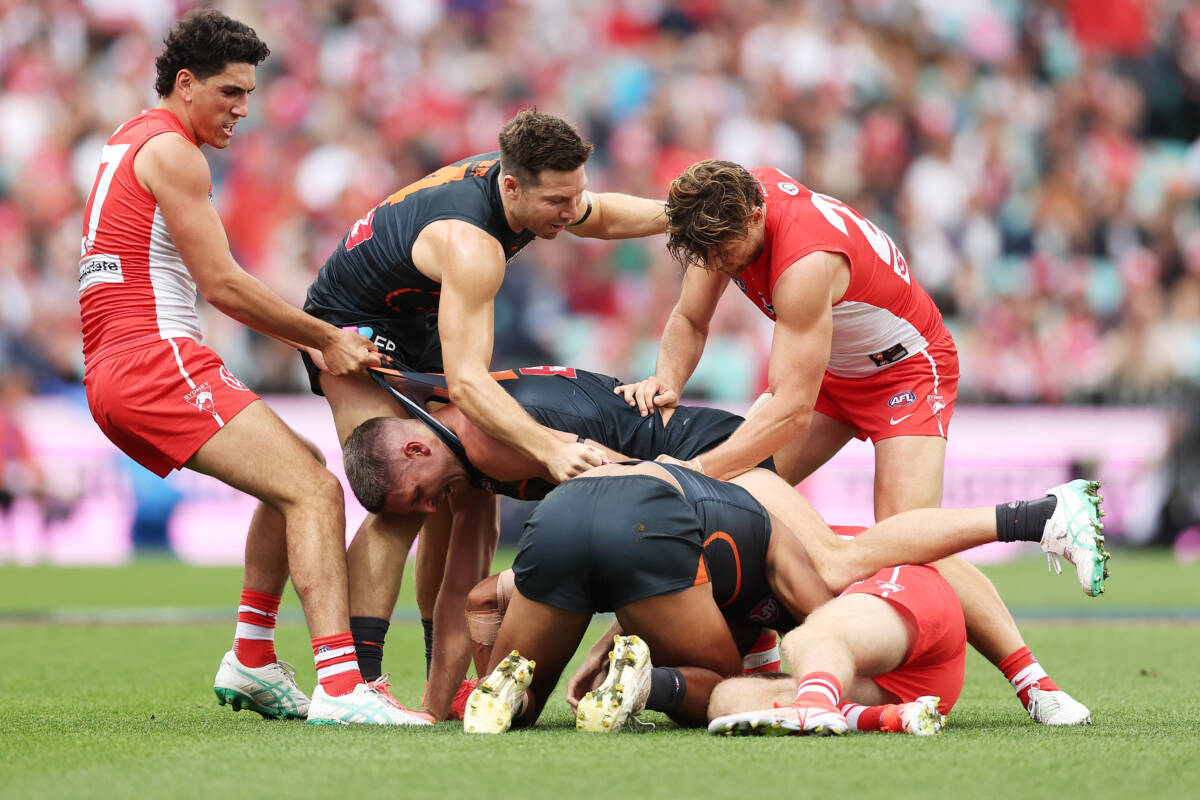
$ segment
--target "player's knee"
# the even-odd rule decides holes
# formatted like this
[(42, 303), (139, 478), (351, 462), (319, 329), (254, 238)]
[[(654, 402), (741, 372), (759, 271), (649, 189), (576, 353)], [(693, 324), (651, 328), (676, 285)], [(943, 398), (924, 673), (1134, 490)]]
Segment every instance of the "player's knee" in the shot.
[(479, 582), (467, 593), (467, 612), (476, 612), (499, 611), (497, 602), (496, 585), (499, 576), (492, 575)]
[(344, 495), (340, 481), (327, 469), (315, 466), (301, 483), (299, 488), (300, 496), (299, 502), (303, 504), (313, 504), (325, 507), (331, 506), (341, 509), (344, 505)]
[(304, 446), (313, 456), (321, 466), (326, 466), (327, 462), (323, 450), (310, 440), (303, 436), (297, 435), (297, 437)]
[(468, 629), (472, 642), (483, 645), (493, 645), (502, 623), (502, 611), (497, 604), (496, 576), (491, 576), (476, 584), (467, 595), (466, 616)]
[[(781, 655), (786, 664), (796, 664), (800, 663), (801, 654), (812, 645), (813, 637), (817, 627), (816, 625), (810, 627), (806, 620), (806, 624), (789, 632), (781, 639), (779, 647)], [(814, 615), (810, 615), (809, 619), (812, 620)]]

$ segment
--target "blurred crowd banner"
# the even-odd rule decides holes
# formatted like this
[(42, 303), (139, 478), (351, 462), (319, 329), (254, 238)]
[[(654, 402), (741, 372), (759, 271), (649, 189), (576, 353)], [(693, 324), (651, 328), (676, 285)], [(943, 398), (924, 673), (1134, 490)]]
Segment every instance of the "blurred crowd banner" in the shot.
[[(42, 496), (17, 496), (0, 518), (0, 563), (84, 565), (122, 564), (134, 556), (135, 528), (161, 526), (165, 549), (186, 562), (202, 565), (241, 564), (246, 527), (255, 504), (245, 496), (205, 476), (179, 471), (160, 481), (134, 465), (104, 438), (81, 403), (63, 398), (42, 398), (21, 408), (20, 422), (47, 476)], [(966, 407), (956, 410), (948, 447), (944, 501), (945, 506), (974, 506), (1035, 497), (1048, 488), (1079, 474), (1103, 480), (1108, 532), (1113, 540), (1130, 542), (1158, 510), (1145, 488), (1167, 453), (1169, 433), (1166, 413), (1155, 408)], [(854, 442), (800, 487), (830, 523), (872, 524), (873, 451), (868, 443)], [(327, 406), (317, 398), (283, 396), (268, 398), (271, 405), (290, 425), (325, 449), (329, 468), (342, 477), (341, 457)], [(347, 526), (351, 534), (365, 515), (347, 490)], [(1014, 551), (992, 545), (974, 554), (982, 560)]]

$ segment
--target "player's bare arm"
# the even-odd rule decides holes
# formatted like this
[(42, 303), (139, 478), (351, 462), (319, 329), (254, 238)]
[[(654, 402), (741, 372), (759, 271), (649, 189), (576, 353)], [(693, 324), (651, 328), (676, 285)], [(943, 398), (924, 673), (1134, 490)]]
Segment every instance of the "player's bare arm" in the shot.
[(165, 134), (153, 138), (142, 147), (134, 161), (134, 171), (142, 185), (154, 196), (169, 232), (200, 293), (218, 310), (256, 330), (294, 344), (300, 344), (319, 350), (329, 371), (343, 376), (380, 363), (369, 341), (353, 332), (340, 330), (288, 304), (257, 279), (245, 272), (233, 259), (222, 223), (208, 198), (211, 177), (208, 165), (200, 150), (177, 134)]
[(729, 282), (729, 276), (699, 268), (688, 268), (684, 275), (680, 297), (665, 326), (656, 363), (655, 374), (636, 383), (616, 387), (615, 392), (622, 394), (629, 405), (636, 405), (643, 417), (657, 408), (677, 405), (684, 386), (698, 363), (705, 347), (710, 325), (718, 303)]
[(576, 221), (567, 228), (569, 232), (582, 237), (606, 239), (619, 239), (643, 237), (663, 233), (666, 225), (665, 206), (663, 202), (619, 193), (590, 193), (585, 191), (578, 204)]
[(697, 458), (706, 474), (723, 479), (729, 479), (755, 466), (805, 431), (810, 424), (821, 381), (830, 356), (832, 337), (832, 306), (844, 291), (835, 289), (839, 268), (845, 268), (839, 255), (817, 251), (803, 257), (784, 272), (775, 285), (773, 300), (777, 317), (768, 366), (769, 399), (721, 445)]
[(786, 527), (780, 519), (771, 514), (772, 535), (768, 549), (766, 568), (767, 579), (773, 593), (796, 619), (803, 619), (817, 608), (832, 599), (834, 595), (817, 571), (800, 539)]
[[(470, 421), (462, 411), (452, 404), (439, 411), (441, 421), (446, 424), (457, 434), (472, 465), (495, 480), (506, 482), (538, 478), (556, 482), (544, 464), (485, 432)], [(587, 438), (583, 443), (601, 453), (605, 461), (612, 462), (627, 460), (627, 456), (611, 449), (596, 441)], [(579, 436), (572, 433), (546, 428), (553, 436), (563, 443), (579, 443)]]
[(436, 223), (425, 228), (414, 248), (414, 258), (421, 269), (427, 255), (440, 265), (439, 332), (443, 349), (443, 363), (451, 401), (482, 431), (544, 465), (557, 483), (568, 479), (603, 461), (600, 453), (583, 444), (562, 441), (551, 430), (536, 423), (514, 399), (498, 385), (489, 372), (494, 340), (494, 299), (504, 277), (505, 263), (498, 242), (470, 224), (446, 225)]

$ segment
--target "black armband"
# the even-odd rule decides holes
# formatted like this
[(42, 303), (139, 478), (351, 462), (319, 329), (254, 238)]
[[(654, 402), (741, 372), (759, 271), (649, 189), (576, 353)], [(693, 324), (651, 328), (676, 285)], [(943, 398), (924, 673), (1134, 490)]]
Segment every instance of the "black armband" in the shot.
[(568, 227), (574, 227), (582, 224), (588, 219), (593, 209), (593, 201), (590, 192), (586, 193), (587, 207), (584, 214), (577, 220), (569, 224)]

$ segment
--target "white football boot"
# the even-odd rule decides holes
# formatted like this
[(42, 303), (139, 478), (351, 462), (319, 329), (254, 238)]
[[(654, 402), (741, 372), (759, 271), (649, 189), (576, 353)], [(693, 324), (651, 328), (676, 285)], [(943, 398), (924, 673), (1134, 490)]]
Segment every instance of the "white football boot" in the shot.
[(230, 650), (223, 657), (214, 681), (214, 691), (220, 705), (230, 704), (235, 712), (247, 708), (265, 717), (306, 719), (311, 701), (295, 682), (295, 668), (290, 664), (278, 661), (261, 667), (247, 667), (239, 662), (234, 652)]
[(524, 658), (514, 649), (510, 654), (503, 659), (492, 672), (477, 685), (468, 698), (463, 716), (464, 732), (498, 734), (507, 731), (511, 726), (513, 720), (524, 707), (526, 692), (532, 679), (535, 662)]
[(1104, 580), (1110, 575), (1107, 565), (1110, 555), (1104, 549), (1103, 524), (1099, 521), (1103, 514), (1100, 505), (1103, 498), (1099, 493), (1100, 482), (1077, 479), (1048, 490), (1047, 494), (1058, 498), (1055, 509), (1043, 532), (1041, 544), (1051, 568), (1061, 573), (1062, 569), (1057, 557), (1061, 555), (1076, 567), (1078, 580), (1085, 594), (1095, 597), (1104, 592)]
[(650, 691), (652, 667), (648, 645), (636, 635), (614, 637), (614, 647), (609, 653), (609, 670), (604, 682), (581, 699), (576, 710), (576, 730), (595, 733), (614, 733), (620, 730), (630, 717), (635, 717), (643, 712)]

